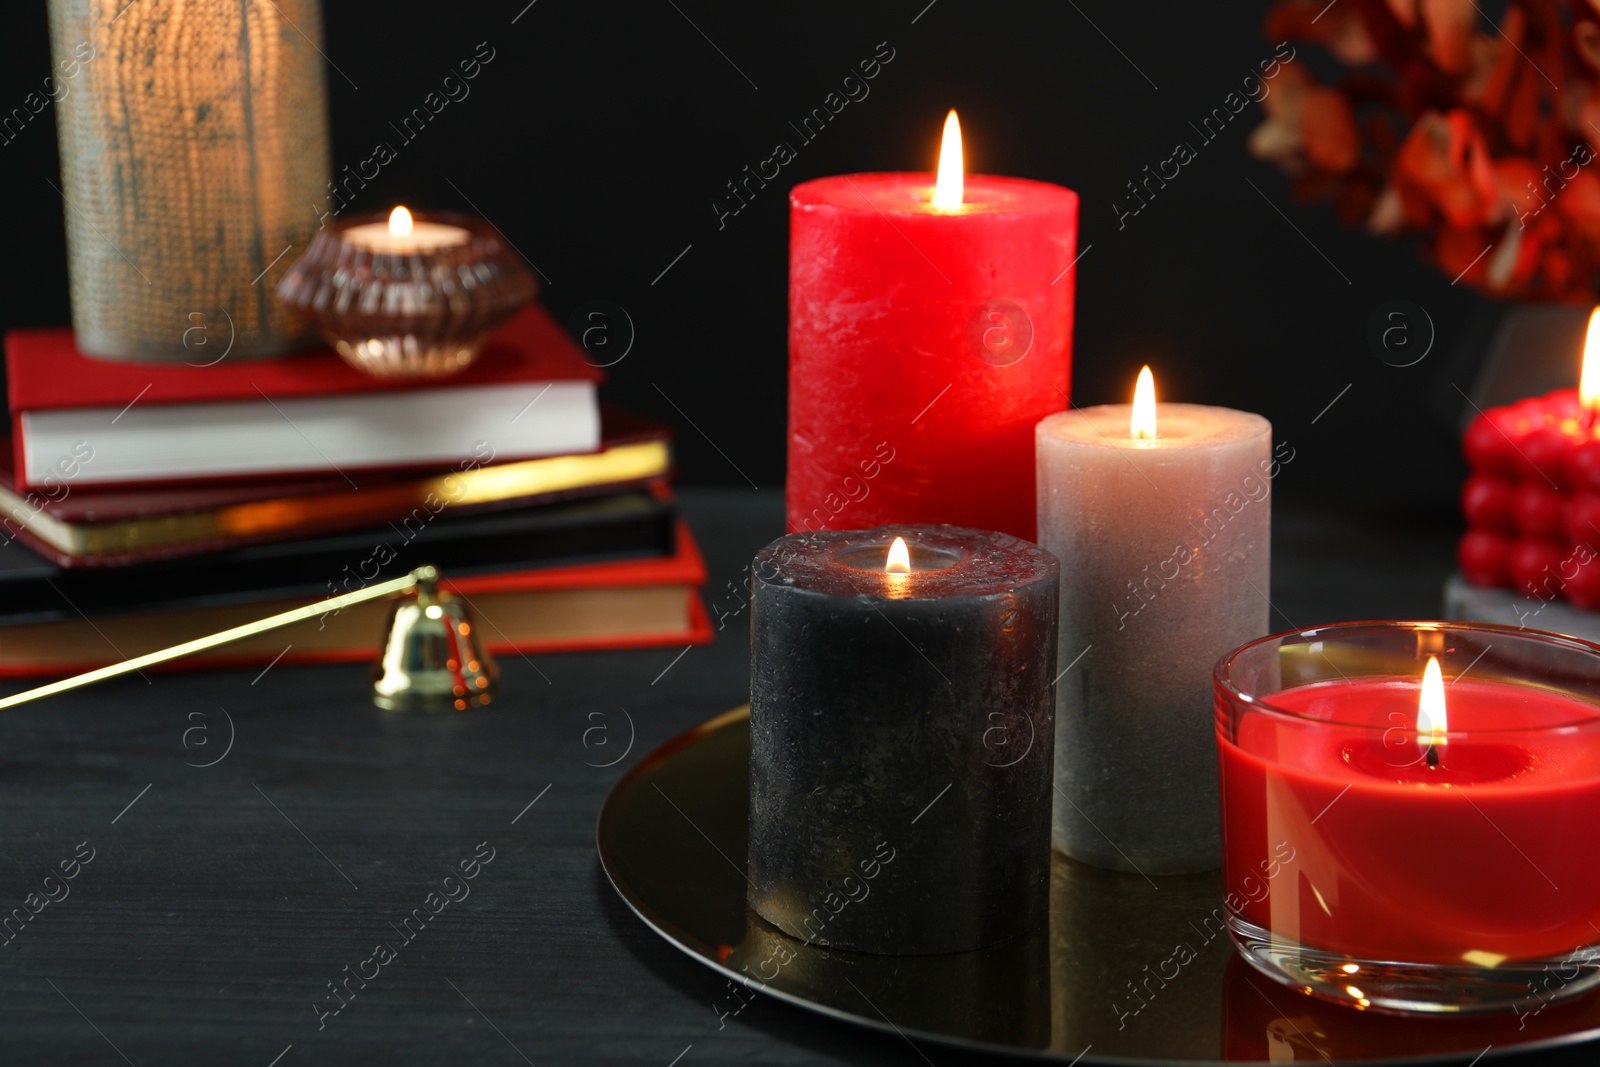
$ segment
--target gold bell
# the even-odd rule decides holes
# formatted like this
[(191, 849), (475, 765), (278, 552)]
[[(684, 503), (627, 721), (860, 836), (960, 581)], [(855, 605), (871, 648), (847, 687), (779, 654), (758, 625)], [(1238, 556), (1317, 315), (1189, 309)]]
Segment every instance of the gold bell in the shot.
[(490, 703), (498, 688), (499, 674), (497, 665), (481, 644), (477, 627), (465, 602), (438, 587), (438, 571), (431, 566), (415, 570), (415, 595), (400, 598), (390, 610), (379, 659), (371, 670), (373, 702), (388, 711), (463, 711)]
[(79, 688), (287, 626), (302, 623), (354, 605), (399, 594), (403, 597), (390, 612), (380, 660), (372, 669), (374, 702), (388, 710), (464, 710), (489, 703), (498, 686), (498, 668), (482, 646), (465, 602), (438, 589), (439, 572), (429, 564), (401, 576), (70, 677), (0, 699), (0, 710)]

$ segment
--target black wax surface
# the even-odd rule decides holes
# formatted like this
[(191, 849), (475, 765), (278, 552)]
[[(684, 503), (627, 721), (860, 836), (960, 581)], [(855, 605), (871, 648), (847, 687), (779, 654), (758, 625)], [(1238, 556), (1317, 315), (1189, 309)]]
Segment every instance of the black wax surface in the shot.
[[(791, 935), (841, 948), (898, 953), (958, 952), (1003, 940), (1043, 924), (1047, 905), (1059, 565), (1047, 551), (1009, 535), (947, 526), (892, 526), (869, 530), (788, 534), (755, 557), (752, 599), (751, 904), (759, 914)], [(895, 535), (911, 545), (913, 573), (896, 577), (881, 570)]]

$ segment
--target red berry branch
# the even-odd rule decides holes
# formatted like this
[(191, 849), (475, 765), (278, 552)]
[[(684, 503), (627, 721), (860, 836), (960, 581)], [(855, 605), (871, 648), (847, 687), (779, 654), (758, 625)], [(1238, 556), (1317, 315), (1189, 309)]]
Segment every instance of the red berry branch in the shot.
[(1342, 220), (1377, 233), (1412, 238), (1442, 273), (1496, 296), (1593, 302), (1600, 291), (1600, 139), (1600, 0), (1511, 0), (1496, 26), (1473, 0), (1285, 0), (1268, 12), (1266, 37), (1318, 45), (1344, 64), (1347, 73), (1336, 84), (1319, 84), (1303, 62), (1287, 65), (1262, 103), (1268, 119), (1251, 133), (1250, 149), (1288, 173), (1298, 197), (1332, 199)]

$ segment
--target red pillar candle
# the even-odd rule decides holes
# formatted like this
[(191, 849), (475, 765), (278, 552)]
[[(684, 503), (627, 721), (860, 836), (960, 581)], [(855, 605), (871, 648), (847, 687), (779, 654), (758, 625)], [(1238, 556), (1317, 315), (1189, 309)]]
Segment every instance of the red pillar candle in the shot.
[[(824, 178), (800, 184), (791, 193), (790, 348), (787, 511), (790, 530), (867, 528), (886, 523), (944, 523), (999, 530), (1031, 540), (1036, 536), (1033, 427), (1042, 417), (1068, 407), (1078, 197), (1072, 190), (1036, 181), (971, 174), (960, 188), (959, 133), (951, 150), (951, 113), (939, 181), (927, 173), (876, 173)], [(951, 196), (950, 161), (957, 189)]]
[[(1600, 823), (1600, 655), (1592, 645), (1548, 634), (1463, 624), (1357, 623), (1270, 637), (1243, 647), (1217, 668), (1217, 713), (1226, 885), (1246, 887), (1229, 904), (1230, 930), (1249, 960), (1278, 980), (1365, 1008), (1446, 1011), (1509, 1006), (1537, 995), (1550, 1001), (1600, 983), (1600, 911), (1600, 852), (1588, 845), (1588, 833)], [(1528, 989), (1548, 973), (1565, 975), (1553, 989)]]

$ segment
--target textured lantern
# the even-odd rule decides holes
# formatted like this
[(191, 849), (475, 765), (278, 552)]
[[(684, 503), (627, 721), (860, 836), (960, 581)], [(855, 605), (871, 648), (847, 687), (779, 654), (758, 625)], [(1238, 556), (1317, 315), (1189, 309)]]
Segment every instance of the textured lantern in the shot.
[(49, 0), (54, 76), (72, 83), (57, 105), (73, 317), (79, 347), (94, 355), (131, 360), (213, 362), (225, 351), (235, 356), (265, 355), (296, 348), (303, 333), (273, 297), (274, 284), (317, 229), (329, 168), (320, 0)]

